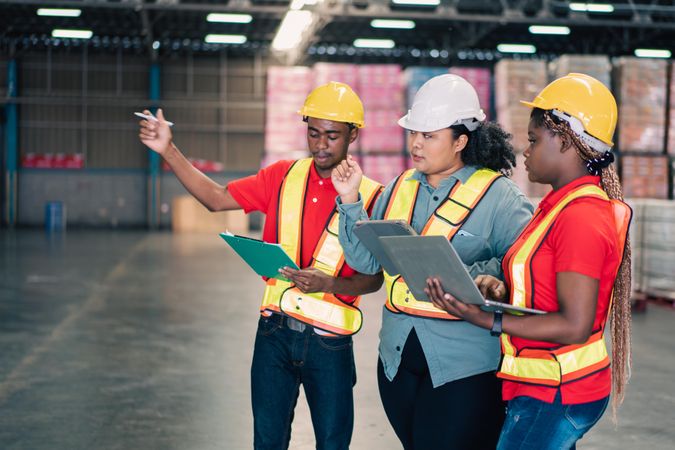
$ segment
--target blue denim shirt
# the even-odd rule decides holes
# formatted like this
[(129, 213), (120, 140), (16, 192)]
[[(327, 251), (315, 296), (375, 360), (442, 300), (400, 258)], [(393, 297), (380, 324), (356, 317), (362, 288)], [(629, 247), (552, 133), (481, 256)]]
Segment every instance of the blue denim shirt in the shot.
[[(437, 387), (449, 382), (485, 372), (496, 370), (500, 359), (500, 347), (498, 338), (490, 336), (489, 331), (462, 321), (446, 321), (393, 313), (383, 307), (379, 352), (387, 378), (392, 381), (398, 371), (402, 350), (413, 326), (423, 349), (429, 368), (433, 386)], [(452, 241), (453, 245), (473, 276), (488, 274), (502, 278), (501, 259), (532, 216), (533, 206), (511, 180), (501, 177), (493, 184)], [(340, 218), (339, 240), (345, 252), (346, 262), (358, 272), (372, 274), (382, 270), (378, 262), (352, 232), (356, 221), (368, 219), (361, 201), (351, 204), (342, 204), (338, 196), (337, 201)], [(464, 183), (478, 168), (471, 166), (466, 166), (442, 180), (437, 188), (432, 187), (421, 172), (415, 171), (409, 179), (419, 181), (421, 185), (416, 200), (411, 226), (420, 233), (433, 212), (448, 196), (451, 189), (457, 181)], [(382, 219), (396, 180), (389, 183), (375, 205), (372, 214), (372, 219)]]

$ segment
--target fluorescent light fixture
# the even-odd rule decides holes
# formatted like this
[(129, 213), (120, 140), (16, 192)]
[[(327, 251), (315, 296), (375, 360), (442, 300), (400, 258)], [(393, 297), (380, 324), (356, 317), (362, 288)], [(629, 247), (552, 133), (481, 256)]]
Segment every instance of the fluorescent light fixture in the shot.
[(614, 6), (611, 4), (589, 3), (569, 3), (569, 9), (573, 11), (582, 12), (612, 13), (614, 10)]
[(303, 6), (308, 5), (314, 5), (318, 3), (318, 0), (292, 0), (290, 7), (291, 10), (298, 10), (302, 9)]
[(208, 14), (206, 19), (208, 22), (227, 23), (241, 23), (243, 24), (250, 23), (253, 19), (251, 15), (247, 14), (236, 14), (214, 13)]
[(536, 48), (534, 45), (520, 44), (500, 44), (497, 46), (497, 50), (502, 53), (530, 53), (528, 54), (536, 53)]
[(379, 19), (375, 19), (370, 22), (371, 27), (376, 28), (401, 29), (415, 29), (415, 22), (411, 20), (399, 20)]
[(363, 48), (374, 48), (389, 49), (395, 47), (395, 42), (390, 39), (368, 39), (362, 38), (360, 39), (356, 39), (353, 43), (354, 47)]
[(291, 10), (286, 13), (280, 25), (276, 35), (272, 42), (272, 48), (276, 50), (289, 50), (294, 48), (300, 43), (303, 34), (313, 21), (313, 16), (311, 11), (301, 10)]
[(671, 58), (671, 51), (664, 49), (636, 49), (633, 54), (638, 57), (649, 58)]
[(91, 30), (75, 29), (54, 29), (52, 32), (52, 37), (59, 38), (89, 39), (92, 37), (93, 33)]
[(65, 17), (78, 17), (82, 14), (80, 9), (69, 9), (47, 8), (39, 8), (37, 11), (37, 15), (40, 16)]
[(214, 34), (210, 34), (205, 37), (205, 43), (228, 44), (242, 44), (247, 41), (247, 37), (243, 35)]
[(392, 4), (393, 3), (397, 5), (401, 5), (426, 6), (436, 6), (440, 4), (440, 0), (392, 0)]
[(570, 28), (566, 26), (551, 26), (537, 25), (533, 25), (529, 27), (529, 32), (532, 34), (538, 34), (561, 35), (570, 35)]

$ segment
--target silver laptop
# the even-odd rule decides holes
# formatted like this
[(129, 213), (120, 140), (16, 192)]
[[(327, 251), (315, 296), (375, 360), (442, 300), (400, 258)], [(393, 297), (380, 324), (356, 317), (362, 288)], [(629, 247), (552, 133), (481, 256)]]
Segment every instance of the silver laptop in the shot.
[(545, 314), (544, 311), (502, 303), (497, 301), (485, 299), (482, 295), (458, 254), (446, 237), (442, 236), (385, 236), (379, 238), (383, 251), (402, 276), (416, 299), (422, 301), (430, 301), (425, 292), (426, 280), (430, 277), (438, 278), (444, 290), (465, 303), (480, 305), (483, 309), (492, 311), (499, 310), (516, 313)]

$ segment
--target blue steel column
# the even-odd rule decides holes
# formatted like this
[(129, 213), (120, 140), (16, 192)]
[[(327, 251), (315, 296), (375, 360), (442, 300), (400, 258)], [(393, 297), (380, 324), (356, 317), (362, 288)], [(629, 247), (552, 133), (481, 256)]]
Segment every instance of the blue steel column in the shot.
[[(155, 151), (149, 150), (148, 181), (148, 225), (150, 229), (158, 229), (160, 220), (160, 163), (161, 158)], [(155, 62), (150, 65), (150, 80), (149, 84), (150, 92), (151, 110), (154, 114), (159, 106), (160, 94), (160, 67), (159, 63)]]
[(12, 227), (16, 224), (17, 206), (17, 179), (18, 145), (18, 108), (16, 103), (12, 99), (18, 97), (18, 87), (17, 64), (16, 59), (9, 59), (7, 68), (8, 90), (7, 94), (9, 98), (5, 106), (6, 114), (5, 147), (5, 200), (5, 210), (3, 216), (3, 221), (7, 226)]

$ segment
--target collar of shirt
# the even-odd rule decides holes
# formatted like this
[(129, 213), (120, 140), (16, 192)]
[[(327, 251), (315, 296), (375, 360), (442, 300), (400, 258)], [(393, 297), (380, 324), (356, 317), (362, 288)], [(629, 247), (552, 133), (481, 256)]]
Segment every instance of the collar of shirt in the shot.
[(587, 175), (576, 179), (557, 190), (549, 192), (540, 202), (539, 207), (543, 212), (547, 212), (554, 206), (568, 193), (572, 190), (584, 184), (591, 184), (600, 185), (600, 176)]
[(462, 183), (465, 183), (468, 179), (477, 169), (478, 167), (466, 165), (452, 174), (442, 180), (437, 189), (433, 187), (428, 183), (426, 174), (415, 170), (407, 180), (414, 180), (420, 182), (422, 186), (432, 190), (440, 189), (451, 186), (458, 180)]
[(313, 184), (317, 184), (323, 186), (327, 188), (332, 188), (332, 181), (331, 177), (323, 178), (319, 175), (317, 171), (314, 163), (312, 163), (310, 169), (309, 179), (309, 183)]

